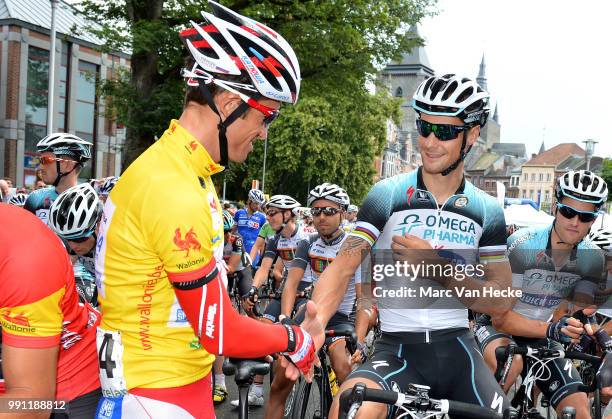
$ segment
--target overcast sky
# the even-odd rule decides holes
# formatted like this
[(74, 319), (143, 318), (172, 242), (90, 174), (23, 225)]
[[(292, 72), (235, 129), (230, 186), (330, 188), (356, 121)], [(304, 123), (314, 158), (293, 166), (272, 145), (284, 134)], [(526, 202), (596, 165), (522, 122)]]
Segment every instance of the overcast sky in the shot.
[(476, 77), (483, 52), (485, 57), (488, 86), (494, 102), (500, 103), (501, 142), (522, 142), (526, 144), (528, 153), (537, 152), (543, 139), (547, 149), (561, 142), (576, 142), (583, 147), (582, 140), (590, 138), (597, 140), (595, 154), (612, 158), (612, 0), (569, 1), (563, 0), (438, 0), (439, 15), (423, 20), (419, 30), (426, 43), (426, 51), (434, 71), (440, 74), (454, 72)]

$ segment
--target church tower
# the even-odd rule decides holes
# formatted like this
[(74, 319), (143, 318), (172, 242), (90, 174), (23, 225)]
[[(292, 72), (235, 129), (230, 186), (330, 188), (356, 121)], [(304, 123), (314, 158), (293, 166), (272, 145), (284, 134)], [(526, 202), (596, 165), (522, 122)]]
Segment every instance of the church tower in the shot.
[[(415, 125), (416, 115), (411, 105), (413, 95), (419, 85), (427, 78), (435, 75), (423, 46), (416, 46), (410, 51), (404, 52), (399, 60), (390, 62), (381, 73), (380, 77), (382, 82), (388, 88), (391, 95), (395, 97), (401, 98), (402, 119), (398, 128), (398, 142), (401, 159), (409, 165), (417, 165), (420, 160), (417, 145), (417, 137)], [(405, 35), (411, 38), (420, 38), (418, 27), (414, 24)]]

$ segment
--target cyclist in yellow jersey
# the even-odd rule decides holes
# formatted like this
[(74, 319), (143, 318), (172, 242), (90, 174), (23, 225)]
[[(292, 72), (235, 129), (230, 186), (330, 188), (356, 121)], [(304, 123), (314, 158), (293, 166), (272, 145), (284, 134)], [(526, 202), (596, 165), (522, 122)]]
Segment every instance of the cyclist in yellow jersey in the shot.
[[(189, 50), (194, 65), (183, 73), (188, 79), (184, 110), (180, 118), (172, 121), (163, 136), (129, 166), (107, 198), (97, 243), (96, 276), (103, 319), (97, 337), (103, 398), (98, 408), (98, 418), (140, 417), (205, 418), (214, 417), (211, 393), (211, 368), (216, 354), (244, 358), (259, 357), (281, 351), (293, 364), (289, 376), (308, 371), (314, 361), (314, 342), (310, 335), (298, 326), (267, 325), (236, 313), (227, 297), (223, 259), (223, 231), (222, 210), (210, 176), (222, 171), (229, 160), (241, 162), (246, 159), (257, 139), (266, 139), (268, 126), (277, 115), (281, 102), (296, 103), (300, 81), (299, 64), (291, 47), (279, 34), (210, 0), (211, 13), (202, 12), (205, 22), (182, 31), (180, 35)], [(310, 305), (306, 322), (316, 323), (314, 306)]]

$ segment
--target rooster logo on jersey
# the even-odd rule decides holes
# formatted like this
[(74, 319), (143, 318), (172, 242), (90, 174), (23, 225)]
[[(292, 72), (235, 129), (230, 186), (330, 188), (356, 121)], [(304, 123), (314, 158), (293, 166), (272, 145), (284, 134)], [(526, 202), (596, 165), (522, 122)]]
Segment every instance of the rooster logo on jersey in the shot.
[(184, 239), (182, 238), (180, 228), (176, 228), (173, 240), (174, 244), (179, 248), (173, 251), (186, 251), (185, 257), (189, 257), (189, 253), (191, 249), (198, 251), (201, 247), (201, 245), (197, 239), (197, 236), (191, 227), (185, 235)]

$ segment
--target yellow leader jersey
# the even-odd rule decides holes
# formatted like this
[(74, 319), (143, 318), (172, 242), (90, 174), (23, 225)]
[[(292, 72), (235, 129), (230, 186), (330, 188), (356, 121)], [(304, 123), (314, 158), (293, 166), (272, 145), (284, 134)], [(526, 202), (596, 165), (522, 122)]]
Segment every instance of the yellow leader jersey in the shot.
[(178, 302), (171, 281), (189, 281), (203, 278), (218, 265), (222, 273), (223, 239), (222, 211), (210, 176), (224, 169), (215, 163), (201, 144), (174, 119), (163, 136), (131, 164), (112, 191), (106, 203), (98, 237), (96, 257), (96, 274), (100, 305), (103, 316), (97, 340), (101, 366), (100, 375), (105, 397), (117, 397), (133, 388), (169, 388), (190, 384), (208, 375), (215, 357), (203, 349)]

